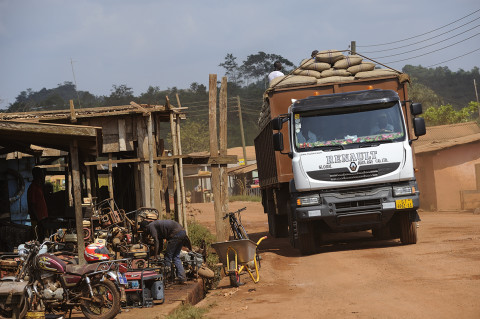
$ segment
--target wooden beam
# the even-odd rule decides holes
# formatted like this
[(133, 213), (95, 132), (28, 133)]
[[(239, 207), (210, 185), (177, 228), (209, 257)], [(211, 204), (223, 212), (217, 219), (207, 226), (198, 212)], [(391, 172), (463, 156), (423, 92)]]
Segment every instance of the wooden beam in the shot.
[[(220, 128), (219, 132), (220, 140), (219, 142), (220, 146), (220, 156), (227, 156), (227, 77), (222, 77), (220, 92), (219, 115), (220, 113)], [(220, 165), (220, 204), (221, 216), (225, 216), (228, 212), (228, 178), (227, 165)], [(228, 225), (227, 221), (222, 218), (220, 227), (222, 227), (225, 240), (228, 240)]]
[(70, 104), (70, 120), (72, 123), (76, 123), (77, 121), (74, 107), (74, 103), (73, 100), (69, 100)]
[[(188, 224), (186, 212), (186, 198), (184, 181), (183, 168), (183, 162), (182, 158), (178, 158), (179, 166), (179, 175), (181, 195), (182, 217), (184, 221), (184, 228), (188, 236)], [(176, 127), (178, 150), (178, 155), (182, 155), (181, 139), (180, 116), (176, 113)], [(177, 104), (178, 102), (178, 107), (181, 107), (180, 99), (178, 94), (176, 94)]]
[[(216, 74), (210, 74), (209, 79), (209, 125), (210, 147), (210, 157), (218, 156), (218, 150), (217, 127), (216, 119), (217, 105), (217, 78)], [(219, 165), (213, 165), (211, 168), (212, 173), (211, 182), (214, 199), (214, 203), (215, 221), (217, 241), (224, 241), (228, 239), (225, 230), (222, 212), (220, 183), (221, 185), (220, 170)]]
[(70, 147), (70, 154), (72, 166), (73, 190), (75, 215), (77, 238), (78, 256), (80, 265), (86, 264), (84, 256), (85, 246), (83, 230), (83, 218), (82, 209), (81, 188), (80, 173), (79, 166), (78, 145), (77, 140), (73, 140)]
[[(185, 227), (185, 222), (183, 219), (183, 213), (181, 203), (181, 194), (180, 185), (179, 168), (178, 159), (175, 159), (173, 164), (174, 184), (175, 208), (175, 216), (177, 221)], [(172, 111), (170, 114), (170, 127), (171, 131), (172, 143), (173, 155), (175, 156), (179, 155), (178, 152), (177, 130), (176, 127), (177, 124), (175, 120), (175, 116)], [(166, 103), (169, 108), (171, 108), (171, 105), (168, 96), (166, 98), (167, 103)]]

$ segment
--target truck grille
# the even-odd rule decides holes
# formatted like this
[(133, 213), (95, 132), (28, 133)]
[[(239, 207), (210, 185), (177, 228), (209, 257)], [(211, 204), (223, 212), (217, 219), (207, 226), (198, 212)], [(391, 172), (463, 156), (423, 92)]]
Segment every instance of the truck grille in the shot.
[(388, 174), (395, 171), (399, 168), (400, 164), (398, 161), (393, 163), (387, 163), (368, 165), (363, 165), (359, 167), (357, 172), (351, 172), (346, 168), (340, 168), (310, 171), (306, 173), (310, 178), (321, 181), (335, 181), (340, 182), (344, 181), (361, 180), (371, 178)]
[(381, 209), (381, 199), (369, 199), (367, 200), (361, 200), (335, 203), (336, 211), (337, 214), (345, 214), (358, 213), (366, 211), (373, 211)]
[(376, 169), (371, 169), (369, 170), (361, 171), (357, 173), (344, 172), (340, 173), (336, 173), (330, 174), (330, 181), (341, 181), (356, 180), (369, 178), (378, 176), (378, 170)]

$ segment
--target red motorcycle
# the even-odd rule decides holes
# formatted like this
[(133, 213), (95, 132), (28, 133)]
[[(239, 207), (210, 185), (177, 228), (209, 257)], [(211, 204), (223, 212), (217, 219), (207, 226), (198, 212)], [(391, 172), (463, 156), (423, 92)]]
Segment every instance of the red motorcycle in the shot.
[(41, 244), (34, 242), (29, 242), (19, 248), (19, 255), (23, 261), (22, 268), (15, 280), (28, 282), (25, 291), (25, 301), (20, 313), (20, 318), (24, 317), (27, 311), (44, 311), (48, 313), (64, 313), (76, 307), (80, 308), (87, 319), (108, 319), (113, 318), (120, 312), (120, 286), (127, 283), (124, 273), (128, 270), (120, 261), (116, 260), (83, 265), (68, 264), (56, 256), (46, 252), (46, 247), (56, 244), (48, 240)]

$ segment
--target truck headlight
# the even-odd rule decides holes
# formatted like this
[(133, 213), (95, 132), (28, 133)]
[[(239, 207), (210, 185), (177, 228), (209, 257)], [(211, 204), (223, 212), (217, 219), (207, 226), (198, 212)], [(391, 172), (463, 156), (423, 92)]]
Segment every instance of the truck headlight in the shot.
[(398, 196), (402, 196), (415, 194), (415, 190), (416, 191), (414, 186), (394, 186), (393, 189), (393, 196), (397, 197)]
[(318, 194), (313, 194), (315, 195), (311, 195), (297, 198), (297, 206), (306, 206), (317, 205), (320, 203), (320, 199)]

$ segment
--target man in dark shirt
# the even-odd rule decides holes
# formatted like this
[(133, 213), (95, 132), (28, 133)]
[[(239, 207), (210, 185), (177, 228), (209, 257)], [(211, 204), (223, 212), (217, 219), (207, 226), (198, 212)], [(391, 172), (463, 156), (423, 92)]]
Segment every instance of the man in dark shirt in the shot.
[(158, 220), (151, 222), (143, 221), (139, 224), (141, 228), (155, 240), (155, 259), (157, 259), (160, 247), (163, 247), (163, 240), (167, 239), (167, 245), (164, 256), (164, 262), (166, 267), (171, 267), (172, 263), (176, 266), (176, 273), (180, 283), (184, 283), (186, 279), (185, 272), (179, 256), (185, 239), (187, 237), (184, 229), (178, 222), (171, 220)]
[(46, 233), (46, 220), (48, 217), (48, 212), (43, 190), (45, 182), (45, 176), (43, 170), (39, 167), (33, 167), (32, 172), (33, 180), (27, 191), (28, 210), (30, 217), (32, 225), (36, 230), (37, 234), (37, 239), (42, 242), (45, 237)]

